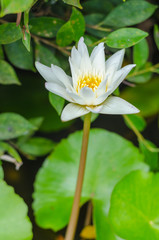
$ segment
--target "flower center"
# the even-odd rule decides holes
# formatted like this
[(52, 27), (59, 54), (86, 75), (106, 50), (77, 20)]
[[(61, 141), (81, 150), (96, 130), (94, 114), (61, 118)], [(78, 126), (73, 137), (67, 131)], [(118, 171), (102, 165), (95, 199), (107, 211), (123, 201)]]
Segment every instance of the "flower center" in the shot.
[(97, 75), (87, 74), (88, 75), (80, 76), (77, 82), (76, 92), (77, 90), (77, 92), (84, 87), (88, 87), (92, 89), (94, 92), (97, 89), (100, 84), (102, 80), (102, 78)]

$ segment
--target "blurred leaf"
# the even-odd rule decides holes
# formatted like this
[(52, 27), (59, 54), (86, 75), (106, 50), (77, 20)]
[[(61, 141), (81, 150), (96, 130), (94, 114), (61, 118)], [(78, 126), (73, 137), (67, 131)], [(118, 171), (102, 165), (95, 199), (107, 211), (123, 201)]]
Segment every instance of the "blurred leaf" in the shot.
[(31, 37), (29, 27), (28, 23), (29, 25), (29, 10), (28, 10), (24, 12), (24, 21), (23, 32), (22, 41), (27, 50), (30, 52), (30, 43)]
[(61, 97), (54, 94), (50, 92), (49, 93), (49, 100), (51, 104), (55, 109), (57, 111), (58, 115), (61, 115), (61, 113), (65, 103), (65, 99), (64, 99)]
[(0, 180), (0, 196), (1, 194), (0, 203), (1, 209), (0, 220), (1, 224), (0, 233), (0, 239), (11, 240), (31, 240), (32, 238), (32, 228), (31, 223), (27, 215), (28, 210), (27, 206), (21, 197), (16, 194), (15, 193), (13, 188), (9, 186), (2, 180)]
[(111, 33), (107, 36), (105, 41), (108, 46), (114, 48), (127, 48), (134, 45), (139, 42), (143, 39), (148, 36), (148, 33), (145, 32), (139, 29), (135, 28), (121, 28)]
[(18, 152), (9, 144), (5, 142), (0, 141), (0, 149), (3, 149), (4, 152), (8, 152), (12, 157), (16, 159), (17, 162), (22, 162), (22, 160)]
[[(2, 166), (2, 162), (0, 160), (0, 179), (3, 179), (4, 177), (3, 169)], [(2, 154), (1, 149), (1, 147), (0, 150), (0, 155), (2, 155), (1, 152)]]
[[(146, 64), (139, 69), (137, 69), (137, 66), (130, 74), (130, 78), (128, 75), (127, 80), (128, 80), (135, 83), (144, 83), (148, 82), (151, 78), (152, 76), (152, 72), (148, 72), (140, 74), (134, 75), (133, 77), (133, 73), (134, 74), (137, 72), (143, 71), (147, 68), (151, 67), (152, 65), (152, 63), (151, 62), (147, 62)], [(132, 78), (131, 76), (132, 74)]]
[(137, 66), (139, 68), (146, 64), (146, 63), (148, 59), (149, 53), (149, 49), (146, 39), (143, 39), (143, 40), (139, 42), (139, 43), (134, 46), (133, 51), (133, 58), (134, 62)]
[[(158, 152), (153, 152), (148, 149), (145, 145), (144, 142), (139, 140), (139, 144), (141, 151), (145, 157), (145, 162), (149, 165), (151, 170), (154, 171), (154, 170), (158, 170), (159, 165)], [(144, 140), (146, 143), (147, 144), (151, 147), (156, 148), (155, 143), (154, 145), (151, 141), (147, 140)]]
[(80, 234), (80, 237), (86, 239), (96, 239), (95, 227), (93, 225), (89, 225), (85, 227), (84, 227)]
[(55, 52), (53, 48), (52, 49), (47, 47), (47, 46), (40, 44), (36, 44), (35, 47), (35, 55), (36, 61), (38, 61), (43, 64), (48, 66), (49, 68), (51, 65), (52, 64), (60, 66), (60, 62), (59, 61), (55, 55)]
[(72, 5), (81, 9), (82, 9), (82, 7), (80, 3), (80, 0), (63, 0), (64, 2), (65, 3), (71, 5)]
[(56, 144), (52, 141), (48, 139), (40, 137), (36, 137), (29, 139), (29, 140), (18, 145), (18, 146), (22, 152), (23, 152), (30, 155), (37, 157), (43, 156), (47, 154), (52, 151), (55, 145)]
[(156, 79), (152, 79), (150, 82), (143, 84), (145, 85), (139, 85), (134, 88), (126, 88), (123, 92), (122, 91), (120, 96), (137, 107), (140, 111), (142, 116), (145, 117), (147, 117), (157, 113), (159, 110), (159, 93), (158, 95), (159, 89), (159, 78), (154, 78)]
[[(107, 216), (111, 194), (112, 191), (115, 185), (120, 179), (131, 171), (137, 169), (147, 169), (147, 165), (143, 163), (143, 157), (139, 152), (137, 148), (133, 146), (131, 142), (129, 142), (116, 134), (100, 129), (93, 129), (90, 133), (87, 161), (84, 182), (81, 200), (81, 206), (90, 199), (92, 199), (95, 213), (93, 217), (96, 229), (97, 236), (97, 240), (105, 239), (114, 240), (114, 235), (110, 226), (106, 229)], [(33, 207), (36, 220), (39, 226), (45, 228), (50, 228), (56, 231), (64, 227), (68, 223), (71, 211), (73, 201), (79, 163), (83, 131), (80, 131), (70, 135), (67, 139), (63, 139), (55, 148), (54, 152), (47, 159), (37, 175), (35, 183), (35, 191), (33, 195), (34, 200)], [(98, 211), (95, 207), (99, 200), (102, 207), (102, 215), (98, 215)], [(99, 226), (98, 223), (97, 215), (103, 219), (103, 224)], [(108, 232), (111, 232), (112, 238), (108, 238)], [(104, 238), (99, 237), (100, 233)], [(105, 144), (103, 148), (103, 143)]]
[(20, 85), (20, 83), (16, 74), (16, 73), (10, 64), (3, 60), (0, 60), (0, 84), (8, 85), (9, 84), (15, 84)]
[(34, 70), (33, 59), (33, 51), (31, 47), (30, 51), (29, 53), (23, 44), (21, 40), (18, 41), (14, 42), (15, 43), (5, 45), (5, 51), (10, 62), (15, 66), (21, 69), (32, 70)]
[(71, 23), (69, 20), (68, 22), (63, 25), (59, 30), (57, 34), (56, 41), (58, 45), (62, 46), (66, 46), (70, 44), (71, 44), (72, 40), (73, 42), (74, 36), (72, 35), (74, 35)]
[(43, 117), (35, 117), (37, 118), (33, 118), (29, 119), (29, 122), (37, 128), (35, 129), (39, 129), (39, 128), (41, 125), (44, 119)]
[(70, 44), (73, 40), (76, 41), (78, 41), (80, 37), (84, 35), (85, 29), (85, 21), (83, 16), (81, 12), (78, 10), (74, 8), (72, 8), (72, 13), (69, 21), (62, 26), (59, 30), (57, 34), (57, 36), (56, 40), (58, 45), (62, 46), (66, 46)]
[(22, 135), (24, 135), (28, 133), (28, 131), (36, 129), (31, 123), (24, 118), (18, 114), (14, 113), (1, 113), (0, 116), (0, 139), (3, 140), (7, 140), (18, 137)]
[(151, 240), (149, 239), (158, 240), (159, 238), (158, 224), (159, 214), (159, 193), (158, 189), (159, 183), (159, 174), (155, 174), (142, 171), (136, 171), (131, 173), (122, 179), (116, 186), (112, 194), (111, 201), (110, 213), (110, 217), (113, 227), (115, 231), (119, 236), (128, 240), (140, 239), (141, 240)]
[(64, 23), (64, 20), (58, 18), (50, 17), (40, 17), (36, 18), (31, 18), (29, 24), (31, 33), (42, 37), (52, 38), (56, 36), (57, 32)]
[[(133, 114), (134, 115), (126, 115), (126, 118), (124, 118), (125, 124), (132, 130), (133, 130), (130, 125), (129, 122), (130, 121), (135, 127), (138, 131), (142, 131), (144, 130), (146, 126), (146, 122), (142, 116), (141, 115), (137, 115)], [(126, 120), (127, 118), (128, 120), (128, 121)]]
[(8, 44), (14, 42), (18, 40), (22, 37), (22, 34), (20, 26), (16, 26), (16, 23), (6, 23), (1, 25), (0, 26), (0, 44)]
[(7, 14), (13, 13), (17, 13), (22, 12), (26, 10), (30, 7), (31, 7), (33, 2), (35, 1), (33, 0), (27, 0), (23, 1), (19, 0), (14, 1), (8, 0), (1, 0), (1, 8), (0, 17), (2, 17)]
[(73, 40), (77, 41), (81, 38), (80, 37), (84, 35), (85, 29), (85, 21), (83, 16), (81, 12), (75, 8), (72, 8), (72, 13), (70, 19), (71, 25), (73, 30), (74, 38)]
[(134, 25), (139, 23), (142, 22), (148, 18), (153, 14), (157, 7), (157, 6), (151, 4), (146, 1), (132, 0), (134, 1), (127, 1), (124, 3), (122, 3), (111, 11), (108, 15), (103, 22), (103, 24), (105, 24), (109, 26), (118, 27), (122, 27)]
[(154, 37), (156, 45), (159, 51), (159, 26), (155, 24), (154, 27)]
[(104, 15), (104, 16), (112, 10), (114, 5), (113, 2), (114, 1), (106, 0), (100, 0), (100, 4), (99, 5), (99, 0), (89, 0), (82, 2), (83, 8), (83, 10), (87, 13), (93, 13), (91, 14), (98, 13), (103, 13)]
[(0, 45), (0, 59), (4, 59), (4, 55), (2, 45)]

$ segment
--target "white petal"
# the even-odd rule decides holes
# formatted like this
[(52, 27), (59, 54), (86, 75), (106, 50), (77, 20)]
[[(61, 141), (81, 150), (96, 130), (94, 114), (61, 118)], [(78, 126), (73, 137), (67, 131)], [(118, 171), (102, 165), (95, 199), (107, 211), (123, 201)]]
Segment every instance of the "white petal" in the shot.
[(99, 106), (91, 107), (87, 107), (86, 105), (86, 109), (87, 109), (91, 112), (95, 113), (99, 113), (101, 110), (103, 106), (101, 105)]
[(99, 45), (95, 47), (92, 52), (90, 58), (91, 62), (93, 62), (96, 56), (100, 50), (101, 49), (105, 48), (104, 47), (104, 43), (99, 43), (101, 44), (97, 44)]
[(67, 93), (65, 88), (59, 85), (54, 83), (46, 82), (45, 85), (46, 89), (55, 94), (62, 97), (63, 98), (70, 102), (74, 102), (73, 101), (69, 95)]
[(69, 78), (65, 72), (61, 68), (57, 66), (52, 64), (51, 67), (52, 71), (56, 76), (59, 80), (60, 81), (64, 84), (64, 86), (68, 87), (68, 89), (71, 85), (72, 86)]
[(106, 92), (100, 96), (95, 99), (94, 105), (98, 105), (105, 101), (106, 99), (110, 94), (110, 92), (106, 91), (108, 92)]
[(114, 54), (107, 60), (105, 65), (106, 69), (106, 71), (110, 69), (109, 68), (113, 65), (114, 65), (114, 70), (117, 70), (121, 68), (122, 64), (125, 51), (125, 49), (121, 49), (123, 50), (118, 51)]
[(93, 60), (92, 61), (92, 67), (93, 71), (95, 68), (95, 72), (100, 75), (104, 77), (105, 73), (105, 58), (104, 47), (104, 43), (100, 44), (102, 45), (98, 45), (97, 49), (96, 49), (94, 54), (92, 53), (94, 56), (91, 55)]
[(105, 93), (106, 91), (106, 86), (108, 78), (106, 77), (100, 84), (95, 92), (97, 97), (98, 97)]
[[(52, 71), (51, 68), (48, 67), (38, 62), (35, 62), (35, 65), (37, 69), (44, 79), (49, 82), (60, 83), (60, 82), (56, 76)], [(62, 83), (61, 85), (63, 85)]]
[(86, 114), (89, 113), (89, 110), (88, 110), (84, 107), (83, 106), (72, 103), (69, 103), (63, 110), (61, 116), (61, 120), (63, 121), (67, 121), (77, 118)]
[(77, 67), (75, 66), (74, 65), (71, 58), (69, 56), (69, 62), (71, 70), (73, 85), (73, 86), (75, 90), (77, 85), (78, 75), (79, 69), (75, 68)]
[(107, 114), (131, 114), (138, 113), (139, 111), (138, 109), (131, 104), (124, 100), (118, 97), (112, 96), (105, 100), (105, 102), (101, 105), (103, 106), (100, 112), (100, 113)]
[(86, 104), (83, 98), (77, 94), (73, 92), (66, 89), (66, 91), (70, 97), (74, 100), (74, 102), (81, 105), (85, 105)]
[(86, 105), (93, 105), (95, 100), (95, 93), (92, 91), (93, 90), (88, 87), (84, 87), (79, 91), (79, 95), (84, 99)]
[(71, 59), (74, 65), (78, 68), (80, 67), (81, 60), (81, 56), (79, 52), (78, 51), (74, 45), (71, 51)]
[(112, 81), (108, 87), (108, 91), (110, 91), (110, 94), (116, 89), (125, 78), (132, 69), (133, 68), (137, 65), (133, 64), (129, 64), (131, 65), (128, 65), (117, 71), (114, 75)]
[(78, 50), (81, 56), (86, 55), (88, 55), (89, 56), (87, 47), (85, 43), (84, 44), (84, 39), (85, 38), (81, 37), (78, 43)]

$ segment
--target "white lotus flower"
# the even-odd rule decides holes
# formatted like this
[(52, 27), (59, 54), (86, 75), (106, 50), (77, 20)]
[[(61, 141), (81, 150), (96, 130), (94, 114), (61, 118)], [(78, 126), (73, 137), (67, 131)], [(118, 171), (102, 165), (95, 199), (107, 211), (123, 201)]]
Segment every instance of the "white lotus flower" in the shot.
[(100, 43), (99, 45), (94, 48), (90, 56), (89, 55), (86, 44), (85, 46), (83, 37), (81, 37), (78, 43), (78, 49), (73, 47), (71, 52), (71, 56), (69, 60), (72, 76), (73, 77), (68, 76), (61, 68), (52, 64), (50, 68), (36, 61), (36, 66), (39, 72), (44, 78), (47, 82), (46, 81), (45, 87), (51, 92), (62, 97), (71, 103), (67, 104), (63, 110), (61, 116), (61, 121), (67, 121), (81, 116), (86, 114), (90, 112), (96, 113), (107, 114), (132, 114), (140, 111), (135, 107), (126, 101), (118, 97), (114, 96), (110, 96), (113, 92), (125, 78), (127, 75), (135, 65), (133, 64), (128, 65), (122, 68), (121, 67), (123, 60), (125, 49), (118, 51), (113, 55), (105, 62), (104, 43)]

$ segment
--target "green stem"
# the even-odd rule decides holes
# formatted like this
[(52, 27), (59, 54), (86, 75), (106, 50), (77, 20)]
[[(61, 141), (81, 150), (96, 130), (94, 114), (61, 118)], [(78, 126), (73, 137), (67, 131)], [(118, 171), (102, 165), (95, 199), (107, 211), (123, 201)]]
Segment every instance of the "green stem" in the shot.
[(128, 123), (131, 128), (136, 135), (139, 141), (143, 143), (148, 150), (152, 152), (159, 152), (159, 148), (154, 148), (149, 145), (146, 141), (144, 137), (142, 135), (137, 129), (130, 119), (127, 117), (129, 116), (123, 115), (125, 119)]
[(74, 199), (72, 210), (68, 227), (66, 232), (65, 239), (66, 240), (73, 240), (75, 235), (76, 228), (79, 214), (80, 204), (80, 199), (81, 195), (85, 169), (87, 152), (89, 135), (91, 119), (91, 113), (85, 115), (83, 131), (82, 147), (81, 152), (80, 162), (79, 166), (78, 175), (76, 186), (75, 194)]
[(155, 68), (159, 68), (159, 63), (157, 64), (142, 70), (135, 72), (132, 73), (127, 76), (127, 78), (132, 77), (143, 74), (149, 72), (153, 72), (157, 69)]

